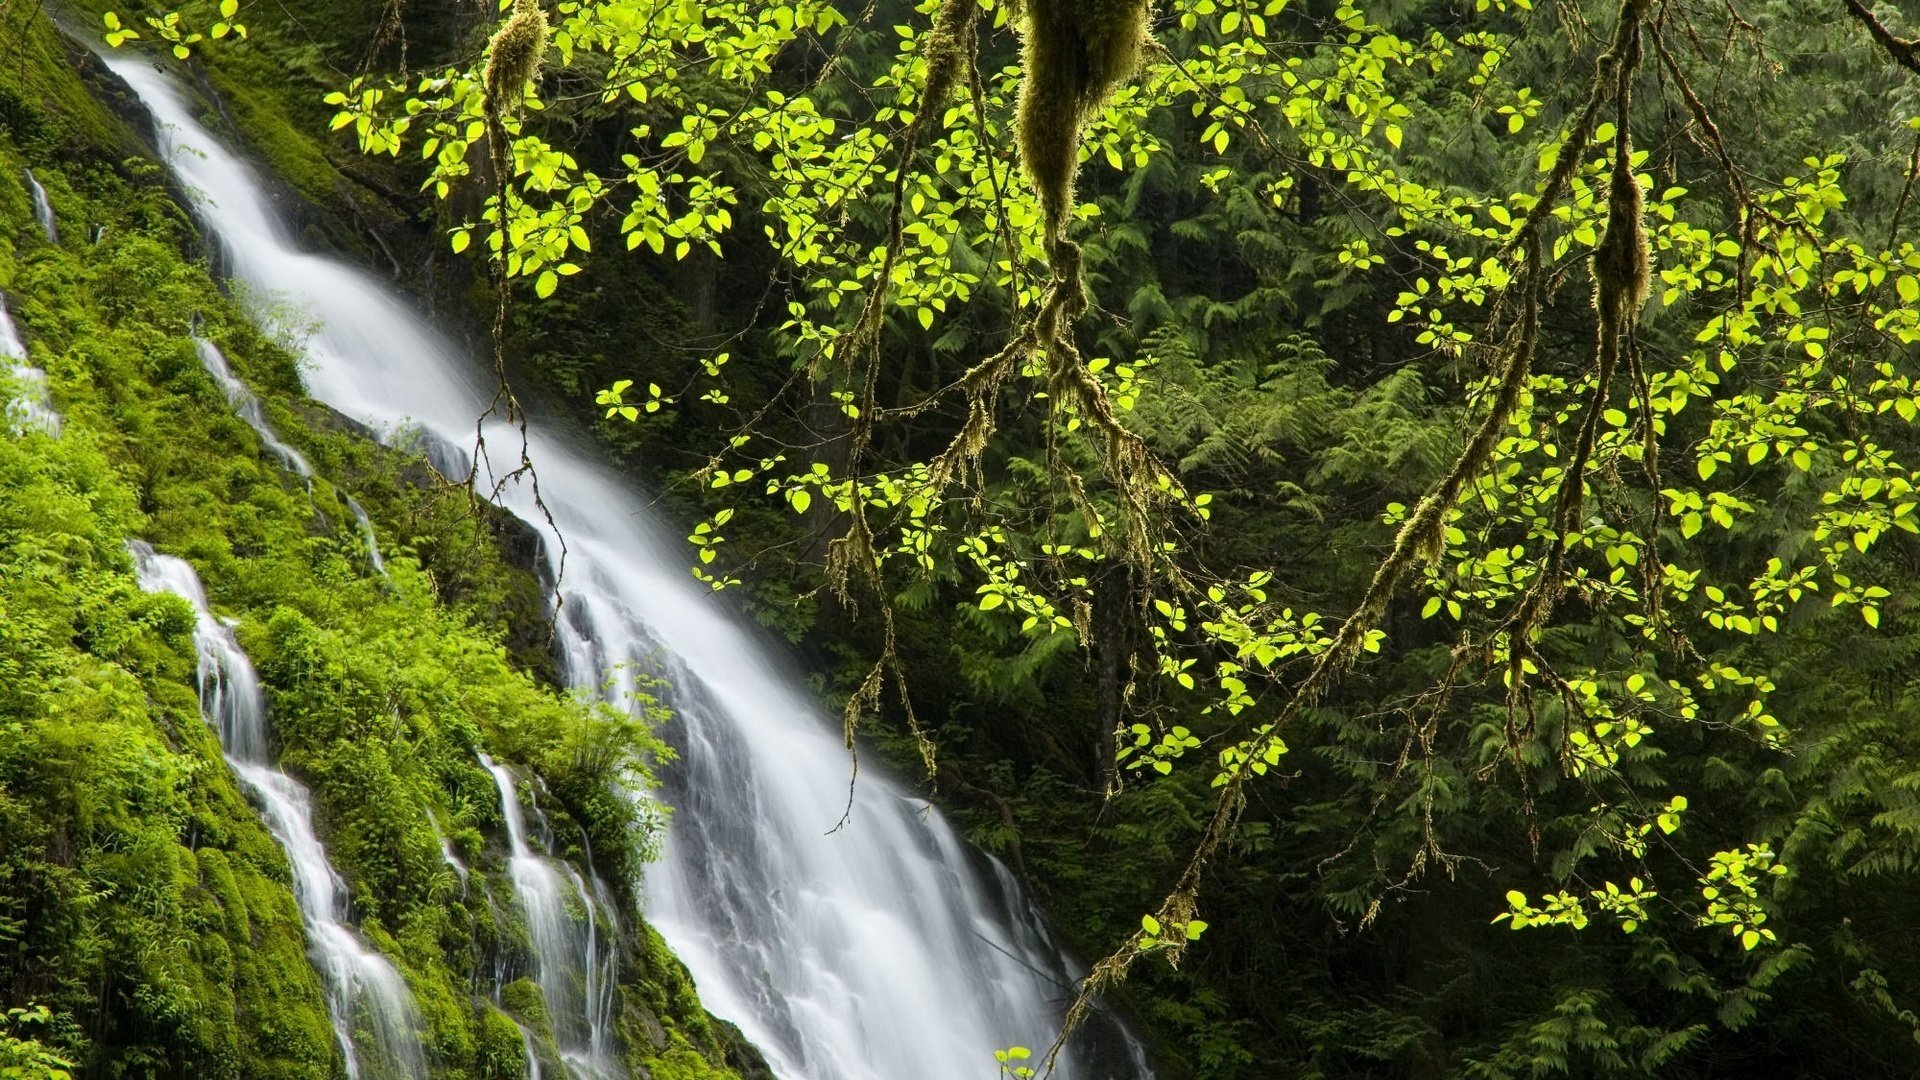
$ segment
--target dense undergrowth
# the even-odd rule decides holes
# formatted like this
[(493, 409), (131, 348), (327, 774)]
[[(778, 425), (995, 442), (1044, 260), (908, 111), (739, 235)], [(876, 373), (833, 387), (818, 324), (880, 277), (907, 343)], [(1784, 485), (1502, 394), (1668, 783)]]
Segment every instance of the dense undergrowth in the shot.
[[(1280, 776), (1259, 791), (1202, 891), (1212, 928), (1179, 969), (1142, 964), (1120, 991), (1168, 1077), (1912, 1075), (1920, 1060), (1911, 897), (1920, 885), (1915, 762), (1911, 546), (1872, 556), (1894, 591), (1875, 633), (1820, 601), (1799, 606), (1765, 649), (1729, 634), (1702, 639), (1716, 657), (1769, 678), (1793, 738), (1782, 748), (1662, 716), (1662, 736), (1624, 761), (1637, 788), (1694, 794), (1688, 829), (1718, 845), (1769, 844), (1792, 869), (1765, 905), (1781, 946), (1750, 951), (1686, 925), (1514, 931), (1491, 922), (1508, 891), (1554, 881), (1575, 889), (1609, 841), (1591, 826), (1589, 793), (1560, 774), (1549, 734), (1516, 750), (1503, 695), (1483, 686), (1438, 703), (1425, 696), (1450, 666), (1447, 639), (1411, 600), (1385, 614), (1392, 652), (1302, 717)], [(1101, 211), (1078, 237), (1101, 310), (1083, 329), (1102, 351), (1158, 365), (1129, 424), (1195, 489), (1218, 493), (1202, 544), (1210, 565), (1277, 569), (1275, 599), (1311, 611), (1357, 594), (1393, 536), (1387, 503), (1416, 497), (1457, 452), (1471, 372), (1389, 317), (1424, 265), (1404, 249), (1371, 278), (1378, 223), (1333, 170), (1270, 161), (1249, 137), (1210, 143), (1204, 108), (1141, 118), (1161, 147), (1144, 166), (1089, 153), (1082, 192)], [(1211, 804), (1207, 770), (1132, 774), (1111, 798), (1115, 725), (1187, 732), (1212, 751), (1232, 725), (1134, 668), (1153, 661), (1126, 569), (1110, 559), (1088, 649), (1064, 635), (1026, 636), (980, 604), (969, 569), (945, 562), (889, 597), (917, 717), (942, 752), (933, 791), (1019, 872), (1074, 942), (1093, 954), (1134, 932), (1178, 869)], [(522, 376), (596, 424), (609, 449), (695, 516), (736, 510), (721, 565), (746, 581), (762, 619), (801, 645), (826, 693), (850, 693), (882, 646), (870, 596), (861, 619), (823, 599), (819, 536), (836, 526), (818, 498), (809, 514), (685, 483), (736, 422), (772, 398), (805, 359), (777, 329), (791, 282), (752, 239), (683, 261), (622, 253), (616, 213), (589, 219), (586, 272), (543, 301), (516, 306), (509, 349)], [(1696, 73), (1752, 176), (1794, 175), (1813, 147), (1850, 146), (1853, 213), (1879, 227), (1899, 203), (1904, 147), (1887, 148), (1882, 104), (1912, 101), (1811, 7), (1758, 0), (1740, 7), (1769, 28), (1764, 53), (1809, 79), (1781, 92), (1765, 64)], [(1469, 193), (1531, 176), (1533, 153), (1502, 136), (1563, 122), (1525, 94), (1504, 110), (1412, 65), (1409, 153), (1422, 169)], [(905, 318), (890, 324), (880, 404), (905, 408), (978, 361), (1009, 306), (1004, 295), (973, 303), (924, 331)], [(993, 507), (1048, 539), (1049, 429), (1031, 410), (1014, 420), (986, 464)], [(1700, 541), (1716, 567), (1805, 548), (1803, 483), (1744, 490), (1758, 516)], [(329, 18), (315, 31), (261, 13), (259, 50), (322, 57), (303, 72), (396, 66), (396, 38)], [(608, 108), (556, 75), (550, 124), (586, 167), (614, 172), (635, 113), (671, 131), (679, 118)], [(1502, 63), (1514, 85), (1564, 89), (1590, 20), (1604, 26), (1614, 4), (1565, 4)], [(835, 43), (842, 81), (818, 92), (860, 100), (890, 60), (897, 26), (923, 26), (933, 4), (839, 5), (873, 15)], [(728, 351), (732, 407), (686, 399), (629, 423), (600, 419), (591, 393), (624, 378), (683, 396), (707, 357)], [(407, 10), (415, 64), (471, 62), (487, 36), (485, 12)], [(830, 461), (848, 434), (831, 402), (777, 400), (760, 430)], [(1617, 660), (1636, 649), (1615, 613), (1571, 604), (1544, 638), (1555, 651)], [(1593, 336), (1586, 292), (1560, 297), (1538, 362), (1544, 378), (1578, 379)], [(1206, 3), (1159, 4), (1162, 41), (1195, 51), (1250, 6)], [(1366, 7), (1411, 42), (1470, 24), (1469, 5), (1407, 0)], [(758, 238), (763, 161), (719, 137), (707, 149), (748, 192), (733, 237)], [(1314, 54), (1328, 4), (1288, 4), (1284, 24), (1309, 66), (1341, 52), (1337, 32)], [(1661, 147), (1660, 186), (1718, 187), (1713, 171), (1678, 135)], [(905, 775), (919, 775), (917, 750), (889, 697), (868, 735)], [(478, 202), (479, 184), (436, 211), (409, 193), (392, 204), (421, 217), (422, 252)], [(373, 157), (383, 190), (411, 193), (426, 165)], [(1657, 844), (1647, 864), (1685, 888), (1704, 870)], [(931, 420), (890, 447), (900, 457), (936, 449), (950, 430)], [(880, 236), (887, 207), (854, 204), (834, 228)], [(1656, 323), (1647, 345), (1667, 362), (1690, 345)], [(302, 105), (276, 121), (327, 138)], [(1203, 15), (1191, 36), (1175, 30), (1172, 13)], [(242, 60), (207, 58), (243, 86)], [(254, 135), (271, 154), (288, 138), (279, 130)], [(816, 57), (779, 74), (802, 86)], [(409, 271), (434, 278), (440, 263), (426, 255)]]
[[(1437, 625), (1411, 600), (1386, 614), (1391, 654), (1303, 716), (1282, 776), (1261, 790), (1205, 884), (1209, 934), (1180, 967), (1141, 965), (1121, 992), (1166, 1077), (1912, 1075), (1920, 1065), (1913, 896), (1920, 891), (1911, 545), (1875, 549), (1876, 575), (1897, 587), (1874, 632), (1822, 599), (1796, 608), (1764, 650), (1730, 634), (1702, 642), (1728, 662), (1766, 675), (1793, 736), (1783, 748), (1662, 717), (1662, 737), (1626, 757), (1636, 785), (1648, 791), (1693, 793), (1688, 830), (1728, 848), (1764, 842), (1793, 868), (1766, 901), (1780, 945), (1751, 951), (1676, 919), (1630, 934), (1556, 927), (1519, 935), (1490, 921), (1508, 890), (1577, 882), (1608, 840), (1590, 828), (1590, 798), (1554, 762), (1552, 739), (1526, 744), (1524, 761), (1504, 730), (1511, 720), (1498, 691), (1474, 690), (1434, 706), (1425, 753), (1409, 753), (1411, 722), (1451, 659)], [(111, 388), (68, 357), (75, 341), (146, 332), (110, 315), (119, 279), (89, 281), (74, 251), (44, 251), (27, 232), (24, 203), (0, 180), (0, 207), (19, 226), (14, 290), (81, 431), (144, 431), (184, 409), (202, 438), (173, 443), (180, 460), (117, 433), (92, 436), (138, 496), (88, 548), (128, 604), (117, 544), (129, 529), (200, 563), (224, 609), (245, 619), (246, 643), (283, 682), (283, 729), (315, 739), (286, 759), (342, 804), (369, 842), (342, 837), (338, 856), (378, 883), (366, 910), (377, 932), (410, 964), (433, 970), (442, 917), (427, 910), (446, 878), (394, 791), (425, 792), (469, 855), (491, 821), (470, 751), (483, 745), (554, 770), (567, 751), (499, 718), (509, 689), (465, 728), (388, 662), (426, 612), (433, 591), (489, 640), (533, 602), (526, 580), (471, 561), (462, 504), (429, 498), (363, 441), (298, 425), (284, 405), (275, 413), (327, 476), (345, 483), (373, 510), (385, 537), (410, 542), (430, 586), (401, 561), (394, 594), (367, 600), (389, 615), (342, 626), (333, 591), (371, 597), (351, 532), (323, 484), (314, 502), (250, 454), (181, 342), (180, 307), (201, 308), (257, 386), (295, 389), (285, 356), (225, 315), (193, 272), (184, 297), (136, 309), (155, 326), (137, 361), (113, 347)], [(1330, 170), (1294, 169), (1287, 200), (1265, 196), (1272, 168), (1246, 139), (1203, 153), (1206, 118), (1159, 114), (1145, 121), (1166, 147), (1146, 167), (1107, 170), (1095, 158), (1081, 190), (1102, 212), (1082, 237), (1090, 280), (1113, 310), (1087, 332), (1118, 357), (1151, 356), (1159, 365), (1130, 420), (1187, 484), (1219, 494), (1201, 538), (1211, 563), (1282, 569), (1271, 589), (1284, 603), (1317, 610), (1362, 588), (1392, 532), (1387, 503), (1412, 497), (1446, 466), (1472, 375), (1387, 319), (1420, 260), (1397, 252), (1379, 277), (1356, 268), (1371, 223)], [(1108, 798), (1115, 722), (1186, 728), (1210, 748), (1230, 728), (1197, 701), (1135, 677), (1146, 621), (1130, 608), (1127, 571), (1110, 563), (1097, 647), (1024, 635), (981, 607), (966, 569), (946, 564), (893, 595), (898, 644), (921, 725), (942, 751), (930, 788), (1006, 859), (1086, 954), (1122, 939), (1177, 871), (1211, 801), (1206, 770), (1128, 776)], [(737, 508), (722, 566), (741, 577), (768, 625), (796, 641), (828, 695), (850, 691), (880, 646), (871, 597), (863, 620), (818, 593), (818, 539), (834, 522), (686, 484), (723, 430), (786, 386), (796, 361), (775, 331), (781, 300), (777, 268), (750, 243), (684, 261), (621, 253), (614, 215), (588, 221), (590, 271), (512, 315), (509, 351), (519, 377), (577, 412), (604, 437), (608, 453), (664, 490), (689, 518)], [(394, 68), (403, 54), (379, 3), (323, 0), (252, 16), (257, 40), (196, 59), (212, 84), (246, 100), (231, 120), (288, 182), (324, 208), (313, 225), (444, 299), (472, 299), (473, 274), (449, 267), (437, 229), (473, 212), (480, 186), (438, 210), (413, 192), (424, 167), (409, 159), (360, 158), (340, 135), (329, 136), (321, 96), (364, 63)], [(1715, 99), (1731, 139), (1756, 176), (1800, 171), (1800, 154), (1835, 139), (1859, 146), (1849, 209), (1878, 228), (1903, 196), (1904, 146), (1888, 151), (1879, 102), (1911, 108), (1825, 18), (1800, 5), (1755, 0), (1777, 41), (1817, 44), (1785, 58), (1818, 78), (1786, 97), (1759, 79)], [(1530, 172), (1520, 118), (1431, 88), (1412, 146), (1423, 168), (1470, 190)], [(908, 404), (975, 360), (1004, 311), (984, 301), (925, 334), (903, 320), (884, 403)], [(1808, 542), (1795, 520), (1811, 489), (1758, 483), (1741, 492), (1760, 512), (1705, 535), (1714, 565), (1737, 566), (1757, 553), (1792, 552)], [(730, 353), (731, 406), (695, 401), (606, 423), (592, 393), (621, 379), (658, 383), (670, 397), (695, 383), (702, 359)], [(398, 29), (416, 66), (473, 59), (491, 13), (460, 8), (407, 8)], [(988, 495), (1003, 507), (1044, 507), (1046, 426), (1031, 415), (1010, 426)], [(624, 149), (628, 116), (575, 97), (556, 123), (592, 166), (606, 166)], [(1615, 614), (1573, 604), (1546, 639), (1565, 654), (1618, 658), (1634, 649)], [(766, 424), (784, 440), (830, 457), (847, 432), (830, 403), (780, 401)], [(1592, 337), (1586, 293), (1570, 289), (1539, 362), (1549, 377), (1576, 378)], [(362, 691), (419, 696), (406, 751), (361, 762), (341, 744), (391, 722)], [(843, 69), (857, 82), (885, 69), (892, 27), (921, 17), (897, 2), (850, 36)], [(1565, 78), (1578, 34), (1532, 38), (1507, 61), (1538, 88)], [(1377, 6), (1410, 39), (1460, 22), (1468, 5), (1402, 0)], [(56, 206), (83, 219), (114, 168), (50, 170)], [(867, 733), (903, 775), (919, 775), (915, 744), (892, 713)], [(1665, 146), (1660, 185), (1715, 186), (1696, 153)], [(77, 297), (87, 336), (38, 307), (28, 285)], [(11, 102), (73, 101), (71, 87), (0, 95), (0, 118), (39, 114)], [(30, 135), (28, 162), (66, 164), (73, 136)], [(691, 1015), (681, 982), (648, 984), (660, 1015)], [(718, 142), (709, 152), (751, 185), (760, 167), (751, 153)], [(1681, 888), (1701, 872), (1664, 848), (1648, 862)], [(170, 210), (145, 226), (157, 253), (185, 238)], [(82, 1016), (50, 984), (14, 999), (52, 1001), (53, 1026)], [(110, 129), (86, 112), (29, 122), (100, 133)], [(303, 649), (348, 659), (312, 679), (298, 666)], [(847, 227), (878, 232), (885, 207), (851, 206)], [(1689, 347), (1655, 324), (1647, 346), (1664, 357)], [(174, 690), (175, 726), (198, 734), (190, 701)], [(419, 668), (458, 669), (442, 651), (427, 647)], [(79, 615), (60, 607), (58, 641), (69, 641)], [(318, 706), (335, 698), (363, 701), (343, 716)], [(367, 222), (417, 220), (377, 238)]]
[[(265, 337), (207, 275), (196, 235), (156, 168), (73, 72), (76, 61), (40, 12), (0, 6), (0, 286), (66, 421), (59, 438), (35, 431), (0, 436), (0, 1006), (0, 1075), (300, 1077), (340, 1075), (342, 1064), (280, 852), (235, 784), (198, 709), (192, 611), (178, 599), (141, 592), (125, 544), (134, 537), (192, 562), (267, 683), (276, 758), (313, 790), (319, 827), (366, 939), (399, 966), (420, 1009), (437, 1075), (478, 1079), (525, 1075), (523, 1038), (503, 1006), (545, 1039), (505, 857), (500, 805), (481, 751), (538, 776), (565, 856), (613, 884), (627, 913), (620, 1025), (633, 1064), (664, 1080), (726, 1077), (752, 1054), (701, 1009), (684, 970), (634, 912), (633, 889), (658, 827), (647, 806), (606, 794), (614, 783), (644, 783), (665, 754), (646, 722), (617, 717), (549, 685), (537, 568), (506, 558), (530, 550), (528, 539), (435, 480), (422, 460), (379, 446), (298, 392), (298, 328)], [(194, 334), (216, 341), (264, 400), (274, 426), (315, 465), (311, 484), (279, 467), (196, 360)], [(39, 235), (23, 178), (29, 166), (48, 192), (63, 234), (56, 245)], [(386, 555), (387, 575), (375, 574), (345, 501), (348, 491), (369, 510)], [(441, 835), (474, 873), (465, 883), (442, 855)]]

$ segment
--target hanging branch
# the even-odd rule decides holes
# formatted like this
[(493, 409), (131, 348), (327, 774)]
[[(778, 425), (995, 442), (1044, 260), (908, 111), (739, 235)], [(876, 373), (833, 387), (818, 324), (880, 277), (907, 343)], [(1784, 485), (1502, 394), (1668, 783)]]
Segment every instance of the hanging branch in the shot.
[(1861, 0), (1844, 0), (1845, 5), (1854, 19), (1862, 24), (1873, 38), (1889, 55), (1895, 62), (1915, 73), (1920, 73), (1920, 40), (1906, 39), (1895, 36)]
[(850, 600), (850, 579), (855, 568), (877, 598), (884, 628), (881, 653), (842, 708), (843, 738), (851, 760), (847, 804), (832, 833), (851, 821), (859, 767), (856, 735), (860, 717), (870, 709), (877, 709), (886, 677), (890, 674), (930, 781), (938, 770), (934, 744), (918, 723), (896, 645), (894, 614), (884, 584), (873, 532), (866, 516), (866, 491), (859, 470), (881, 410), (876, 397), (882, 356), (881, 335), (893, 269), (904, 246), (904, 209), (911, 166), (926, 126), (939, 123), (945, 103), (958, 86), (978, 86), (977, 23), (981, 9), (977, 0), (943, 0), (925, 42), (923, 54), (926, 70), (915, 114), (900, 137), (882, 262), (864, 306), (845, 342), (845, 360), (850, 370), (864, 356), (859, 413), (850, 433), (848, 459), (850, 521), (847, 532), (827, 544), (827, 584), (842, 601)]
[[(1586, 474), (1597, 439), (1602, 415), (1623, 351), (1631, 348), (1639, 313), (1648, 296), (1651, 279), (1651, 254), (1645, 229), (1643, 195), (1631, 165), (1630, 106), (1632, 80), (1642, 57), (1640, 21), (1638, 14), (1623, 22), (1624, 40), (1618, 40), (1614, 91), (1616, 125), (1608, 193), (1608, 215), (1603, 234), (1590, 259), (1598, 327), (1592, 388), (1568, 465), (1563, 472), (1555, 495), (1554, 535), (1544, 571), (1503, 626), (1509, 637), (1509, 687), (1515, 701), (1522, 692), (1522, 666), (1532, 641), (1548, 619), (1565, 586), (1565, 561), (1568, 548), (1581, 531), (1580, 518), (1585, 496)], [(1644, 12), (1651, 0), (1628, 0)]]
[[(1066, 237), (1083, 128), (1117, 85), (1132, 75), (1148, 43), (1146, 0), (1030, 0), (1023, 15), (1024, 71), (1016, 125), (1022, 163), (1041, 201), (1050, 276), (1037, 308), (1002, 349), (918, 406), (884, 411), (876, 399), (880, 358), (880, 333), (891, 271), (901, 249), (908, 170), (923, 128), (963, 78), (977, 106), (981, 96), (977, 66), (977, 0), (945, 0), (937, 12), (925, 49), (927, 72), (918, 113), (902, 135), (880, 274), (846, 343), (848, 365), (865, 356), (860, 413), (851, 434), (851, 522), (848, 531), (829, 544), (827, 578), (843, 599), (854, 568), (881, 597), (882, 619), (891, 624), (858, 466), (881, 416), (912, 416), (956, 388), (965, 392), (967, 414), (957, 433), (928, 469), (927, 488), (936, 491), (978, 476), (979, 461), (996, 426), (996, 394), (1023, 365), (1037, 356), (1045, 360), (1049, 407), (1056, 417), (1068, 407), (1093, 433), (1101, 461), (1119, 496), (1122, 556), (1148, 573), (1156, 566), (1155, 512), (1174, 504), (1179, 485), (1140, 436), (1120, 423), (1118, 411), (1074, 344), (1073, 325), (1088, 307), (1078, 246)], [(888, 632), (884, 649), (848, 704), (844, 719), (850, 743), (859, 711), (877, 702), (882, 672), (892, 670), (906, 704), (903, 672)], [(1101, 519), (1078, 476), (1061, 462), (1052, 443), (1048, 454), (1089, 526), (1098, 532)], [(909, 703), (906, 710), (930, 773), (934, 764), (931, 744), (920, 734)], [(1010, 230), (1003, 237), (1013, 252)]]
[[(1640, 57), (1639, 30), (1655, 0), (1622, 0), (1615, 34), (1608, 50), (1597, 59), (1587, 102), (1574, 123), (1535, 206), (1500, 253), (1517, 257), (1522, 265), (1501, 300), (1517, 299), (1519, 313), (1500, 351), (1505, 360), (1488, 410), (1454, 463), (1405, 519), (1386, 558), (1379, 564), (1364, 595), (1270, 725), (1226, 775), (1216, 797), (1214, 809), (1184, 869), (1152, 920), (1171, 936), (1164, 939), (1144, 927), (1093, 966), (1044, 1060), (1051, 1071), (1070, 1036), (1090, 1013), (1094, 994), (1124, 979), (1133, 962), (1148, 951), (1161, 951), (1176, 965), (1185, 950), (1185, 928), (1196, 910), (1201, 878), (1243, 809), (1250, 767), (1304, 709), (1333, 689), (1353, 664), (1413, 564), (1437, 558), (1443, 545), (1446, 520), (1463, 489), (1484, 470), (1526, 387), (1539, 334), (1541, 305), (1548, 281), (1541, 232), (1590, 146), (1600, 110), (1609, 99), (1624, 111), (1628, 81)], [(1646, 291), (1646, 264), (1633, 258), (1646, 244), (1642, 225), (1634, 224), (1612, 228), (1612, 246), (1605, 239), (1596, 251), (1596, 277), (1609, 277), (1610, 284), (1596, 289), (1596, 301), (1618, 311), (1639, 306), (1629, 299)], [(1615, 168), (1626, 172), (1627, 184), (1610, 193), (1610, 211), (1629, 211), (1640, 199), (1626, 156)], [(1603, 328), (1603, 336), (1616, 336), (1622, 323), (1616, 318), (1612, 333)]]
[(844, 344), (844, 358), (850, 370), (859, 359), (865, 359), (861, 409), (850, 434), (849, 473), (852, 477), (853, 523), (847, 534), (835, 540), (829, 549), (828, 577), (835, 593), (843, 599), (848, 597), (849, 571), (856, 566), (866, 571), (869, 584), (882, 594), (872, 536), (863, 518), (864, 493), (858, 467), (871, 440), (873, 426), (880, 411), (876, 398), (881, 352), (881, 333), (893, 268), (904, 245), (904, 212), (910, 168), (922, 134), (929, 123), (936, 123), (947, 99), (963, 79), (977, 79), (977, 21), (980, 9), (977, 0), (943, 0), (928, 34), (923, 53), (926, 69), (916, 113), (900, 137), (882, 261), (875, 282)]
[(524, 475), (529, 479), (535, 508), (541, 513), (559, 546), (553, 590), (555, 601), (548, 628), (558, 618), (562, 597), (558, 584), (564, 576), (568, 550), (566, 541), (545, 501), (529, 450), (528, 420), (510, 386), (506, 369), (506, 343), (510, 288), (507, 260), (511, 239), (508, 218), (511, 181), (515, 173), (514, 151), (506, 125), (506, 116), (521, 107), (527, 87), (539, 78), (550, 39), (550, 25), (537, 0), (515, 0), (512, 14), (495, 32), (488, 44), (483, 75), (483, 103), (490, 164), (495, 179), (495, 227), (499, 248), (494, 267), (496, 301), (492, 331), (497, 387), (493, 399), (475, 421), (475, 452), (465, 481), (471, 496), (486, 446), (484, 427), (488, 417), (500, 412), (520, 435), (519, 460), (514, 468), (493, 478), (488, 498), (497, 500), (508, 483)]

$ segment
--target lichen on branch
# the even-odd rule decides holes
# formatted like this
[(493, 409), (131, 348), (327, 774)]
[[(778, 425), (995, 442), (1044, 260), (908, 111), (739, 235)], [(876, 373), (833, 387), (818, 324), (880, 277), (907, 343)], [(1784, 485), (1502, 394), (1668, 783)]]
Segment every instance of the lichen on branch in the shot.
[(1018, 102), (1018, 134), (1022, 163), (1040, 199), (1049, 246), (1064, 238), (1065, 223), (1070, 218), (1081, 137), (1086, 123), (1120, 84), (1133, 75), (1148, 40), (1149, 0), (1026, 0), (1021, 20), (1023, 77)]

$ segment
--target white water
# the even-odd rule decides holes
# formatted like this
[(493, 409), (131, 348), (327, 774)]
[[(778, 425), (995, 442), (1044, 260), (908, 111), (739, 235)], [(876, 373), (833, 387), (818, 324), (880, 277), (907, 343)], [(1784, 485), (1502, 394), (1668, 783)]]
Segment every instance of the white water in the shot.
[(527, 1080), (543, 1080), (543, 1067), (531, 1031), (523, 1025), (517, 1024), (521, 1033), (525, 1058), (527, 1065)]
[[(306, 481), (310, 489), (314, 472), (310, 463), (299, 451), (284, 442), (265, 415), (263, 403), (233, 371), (223, 352), (211, 342), (196, 335), (193, 339), (197, 354), (203, 366), (221, 388), (234, 410), (254, 431), (264, 447), (280, 462), (283, 468)], [(355, 518), (373, 569), (384, 576), (386, 571), (373, 526), (365, 509), (352, 497), (342, 493), (345, 504)]]
[(58, 243), (58, 231), (55, 217), (44, 189), (33, 173), (29, 168), (24, 174), (30, 191), (35, 216), (47, 241), (51, 243)]
[[(769, 651), (686, 573), (690, 555), (620, 475), (536, 423), (528, 438), (542, 493), (567, 546), (562, 631), (565, 670), (575, 685), (597, 689), (612, 672), (619, 703), (635, 688), (635, 665), (668, 677), (667, 701), (677, 713), (666, 734), (683, 750), (660, 794), (676, 808), (663, 860), (644, 881), (649, 917), (688, 966), (709, 1009), (739, 1024), (784, 1080), (976, 1080), (996, 1073), (995, 1048), (1049, 1045), (1078, 973), (1001, 869), (966, 848), (942, 815), (871, 769), (862, 772), (848, 828), (831, 832), (848, 802), (849, 761), (836, 730)], [(205, 130), (165, 74), (135, 56), (109, 53), (105, 63), (130, 84), (155, 117), (156, 141), (221, 252), (223, 265), (261, 301), (302, 306), (322, 327), (308, 342), (310, 393), (392, 439), (418, 428), (430, 446), (467, 446), (493, 392), (484, 367), (435, 329), (406, 298), (362, 270), (298, 249), (253, 171)], [(1082, 1038), (1062, 1057), (1060, 1075), (1092, 1080), (1147, 1076), (1137, 1045), (1109, 1026), (1106, 1039)], [(502, 500), (558, 548), (525, 483), (512, 483)], [(516, 460), (519, 435), (501, 423), (487, 425), (488, 445)]]
[(365, 546), (370, 564), (373, 570), (384, 577), (387, 573), (385, 562), (379, 547), (377, 536), (367, 511), (351, 495), (341, 494), (349, 511), (354, 515)]
[(300, 452), (284, 442), (266, 418), (263, 405), (254, 393), (233, 372), (223, 352), (209, 340), (195, 336), (193, 342), (202, 365), (221, 388), (235, 412), (253, 429), (263, 445), (280, 463), (282, 467), (303, 479), (310, 480), (313, 475), (313, 468)]
[(469, 892), (470, 870), (459, 858), (431, 810), (427, 810), (427, 817), (434, 836), (439, 847), (444, 864), (454, 872), (459, 882), (463, 897)]
[[(509, 868), (534, 955), (535, 977), (543, 995), (562, 1062), (570, 1076), (591, 1080), (625, 1076), (612, 1031), (618, 959), (604, 938), (603, 923), (610, 922), (579, 874), (567, 865), (535, 852), (528, 842), (525, 819), (512, 772), (483, 755), (480, 761), (495, 779), (509, 836)], [(528, 1058), (537, 1072), (537, 1060)]]
[(419, 1034), (420, 1021), (403, 980), (390, 963), (366, 947), (343, 922), (347, 906), (346, 889), (331, 866), (314, 829), (310, 798), (303, 785), (269, 765), (265, 698), (256, 672), (228, 627), (212, 614), (194, 568), (179, 558), (162, 555), (141, 541), (129, 542), (141, 586), (149, 592), (169, 592), (189, 600), (195, 608), (199, 695), (204, 716), (215, 726), (231, 770), (256, 801), (266, 825), (287, 855), (312, 957), (327, 987), (329, 1012), (352, 1080), (364, 1077), (425, 1078), (427, 1071)]
[(63, 424), (61, 415), (51, 404), (45, 373), (27, 362), (28, 351), (7, 310), (4, 297), (0, 295), (0, 360), (5, 361), (13, 390), (4, 400), (0, 415), (4, 415), (7, 427), (17, 435), (30, 430), (39, 430), (55, 436), (60, 434)]

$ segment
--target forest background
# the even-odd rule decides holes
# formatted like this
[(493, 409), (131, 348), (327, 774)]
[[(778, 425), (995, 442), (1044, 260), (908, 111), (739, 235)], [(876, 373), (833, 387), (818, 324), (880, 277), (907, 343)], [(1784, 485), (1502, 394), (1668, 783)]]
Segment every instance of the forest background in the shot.
[(959, 811), (1032, 887), (1176, 1075), (1909, 1075), (1920, 1057), (1911, 936), (1917, 814), (1912, 679), (1914, 341), (1920, 337), (1920, 254), (1902, 235), (1920, 154), (1919, 27), (1857, 3), (1102, 3), (997, 5), (563, 3), (547, 14), (379, 4), (112, 14), (109, 24), (176, 47), (236, 104), (234, 121), (325, 218), (319, 229), (493, 321), (504, 372), (584, 420), (695, 524), (689, 561), (801, 648), (861, 743)]

